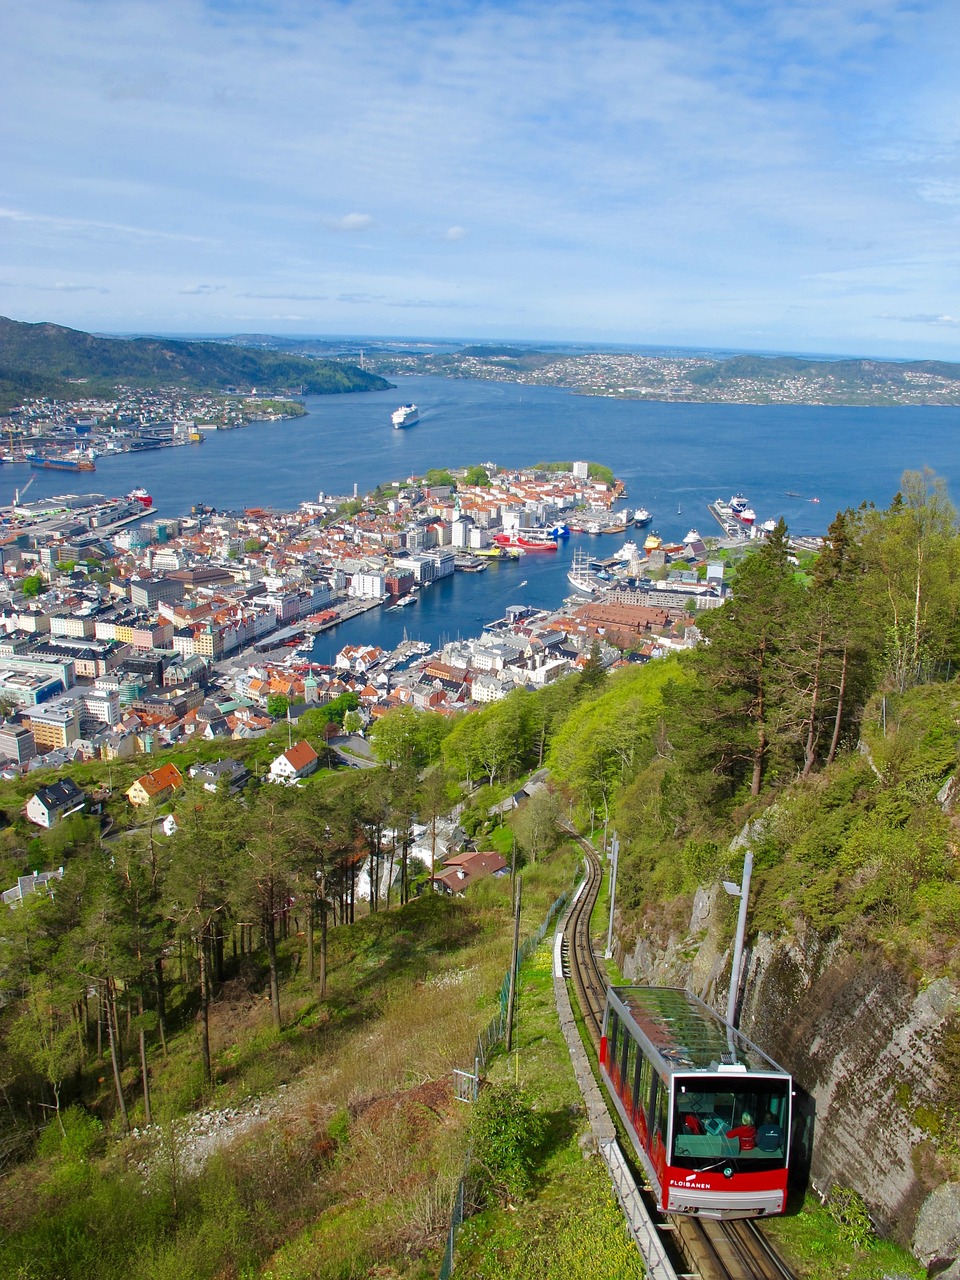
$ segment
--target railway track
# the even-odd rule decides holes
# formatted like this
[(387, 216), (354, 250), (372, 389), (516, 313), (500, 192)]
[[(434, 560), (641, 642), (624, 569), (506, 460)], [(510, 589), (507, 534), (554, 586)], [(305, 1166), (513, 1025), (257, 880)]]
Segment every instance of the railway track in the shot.
[[(696, 1280), (794, 1280), (793, 1275), (752, 1221), (740, 1220), (723, 1222), (684, 1215), (664, 1217), (650, 1203), (650, 1215), (673, 1240), (686, 1271), (681, 1274)], [(584, 1021), (595, 1047), (599, 1047), (606, 998), (607, 974), (597, 957), (590, 931), (591, 918), (602, 884), (602, 865), (600, 856), (590, 842), (571, 829), (570, 834), (583, 851), (587, 875), (564, 926), (564, 955), (577, 995)]]
[(572, 833), (584, 854), (587, 873), (585, 881), (569, 915), (565, 931), (565, 946), (567, 950), (567, 960), (585, 1022), (595, 1048), (599, 1047), (606, 999), (607, 977), (596, 956), (590, 932), (591, 917), (602, 885), (602, 867), (599, 855), (587, 839)]
[(752, 1221), (745, 1220), (721, 1222), (704, 1219), (675, 1216), (670, 1221), (677, 1247), (685, 1263), (700, 1280), (793, 1280), (793, 1275)]

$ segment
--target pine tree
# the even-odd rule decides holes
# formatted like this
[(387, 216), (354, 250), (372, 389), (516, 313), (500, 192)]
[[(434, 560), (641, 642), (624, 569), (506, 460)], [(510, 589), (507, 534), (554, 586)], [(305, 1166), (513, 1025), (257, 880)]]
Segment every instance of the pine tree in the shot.
[(782, 752), (785, 743), (784, 722), (789, 676), (782, 660), (796, 619), (801, 589), (795, 581), (788, 558), (787, 531), (782, 519), (767, 542), (741, 562), (736, 575), (731, 601), (705, 617), (700, 627), (707, 642), (690, 655), (697, 683), (693, 691), (683, 695), (681, 715), (675, 719), (677, 741), (688, 777), (706, 774), (706, 799), (714, 801), (732, 793), (746, 781), (753, 798), (759, 794), (772, 759)]

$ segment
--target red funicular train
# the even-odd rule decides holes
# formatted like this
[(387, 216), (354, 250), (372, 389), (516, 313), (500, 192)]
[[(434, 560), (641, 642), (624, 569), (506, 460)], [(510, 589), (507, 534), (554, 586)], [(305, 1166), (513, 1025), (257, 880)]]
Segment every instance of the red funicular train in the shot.
[(600, 1056), (601, 1074), (657, 1194), (661, 1211), (722, 1219), (780, 1214), (785, 1208), (791, 1120), (792, 1078), (693, 994), (674, 988), (620, 987), (608, 989)]

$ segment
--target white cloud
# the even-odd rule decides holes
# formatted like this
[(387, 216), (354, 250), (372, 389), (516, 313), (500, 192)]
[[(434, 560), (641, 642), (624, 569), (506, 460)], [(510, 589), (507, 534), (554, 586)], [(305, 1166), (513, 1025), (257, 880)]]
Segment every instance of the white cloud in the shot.
[(135, 226), (113, 222), (42, 214), (7, 208), (0, 208), (0, 218), (16, 223), (39, 226), (81, 235), (91, 233), (165, 241), (186, 242), (201, 244), (210, 242), (207, 237), (190, 234), (168, 232), (153, 228)]
[(311, 294), (276, 292), (243, 292), (236, 295), (240, 297), (258, 299), (294, 301), (325, 301), (329, 296), (325, 294)]
[(914, 314), (905, 316), (887, 315), (878, 318), (896, 320), (902, 323), (928, 325), (937, 327), (960, 328), (960, 319), (949, 315)]
[(324, 224), (331, 230), (345, 232), (355, 232), (367, 230), (373, 225), (373, 219), (369, 214), (351, 213), (341, 217), (326, 219)]
[[(33, 0), (9, 26), (0, 59), (7, 94), (21, 109), (1, 130), (9, 255), (19, 277), (60, 297), (60, 318), (69, 323), (70, 294), (109, 289), (111, 318), (123, 307), (209, 330), (222, 296), (311, 302), (309, 323), (329, 331), (349, 311), (350, 325), (374, 332), (404, 318), (411, 329), (423, 320), (414, 312), (470, 309), (478, 326), (501, 327), (523, 314), (531, 326), (647, 334), (695, 332), (722, 346), (728, 333), (782, 326), (833, 325), (846, 348), (875, 331), (877, 293), (895, 293), (903, 313), (940, 317), (960, 286), (955, 250), (958, 31), (952, 6), (941, 0), (688, 0), (681, 4), (524, 0), (508, 5), (404, 5), (398, 0), (271, 0), (270, 5), (148, 0)], [(230, 282), (177, 289), (181, 280)], [(54, 282), (92, 281), (57, 291)]]

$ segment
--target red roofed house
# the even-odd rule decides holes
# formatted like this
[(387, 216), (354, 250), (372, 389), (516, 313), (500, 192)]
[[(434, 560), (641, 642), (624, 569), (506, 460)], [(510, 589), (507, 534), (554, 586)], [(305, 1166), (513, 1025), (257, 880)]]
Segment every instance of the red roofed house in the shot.
[(450, 894), (459, 894), (471, 885), (492, 874), (502, 873), (508, 867), (505, 859), (499, 854), (493, 851), (469, 852), (457, 855), (447, 860), (442, 870), (433, 877), (434, 888), (439, 892)]
[(183, 786), (183, 778), (175, 765), (168, 762), (157, 769), (138, 778), (126, 792), (129, 802), (135, 806), (140, 806), (153, 802), (159, 802), (166, 799), (176, 790)]
[(307, 776), (316, 770), (319, 764), (319, 757), (311, 745), (305, 741), (299, 741), (272, 761), (270, 769), (270, 781), (289, 784)]

